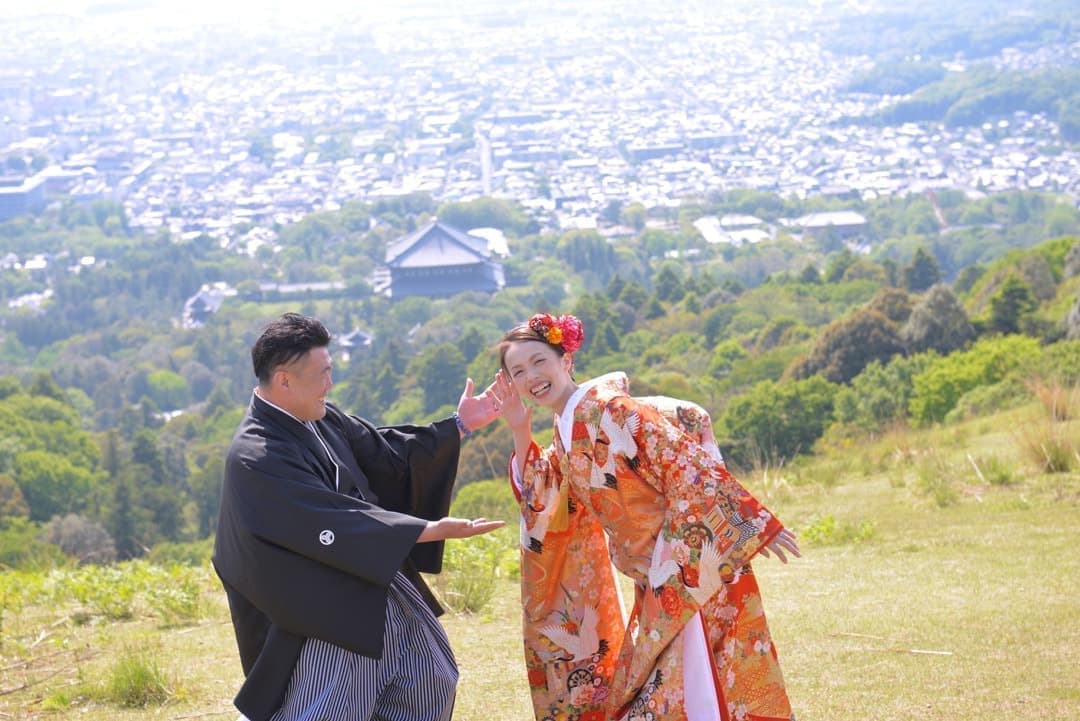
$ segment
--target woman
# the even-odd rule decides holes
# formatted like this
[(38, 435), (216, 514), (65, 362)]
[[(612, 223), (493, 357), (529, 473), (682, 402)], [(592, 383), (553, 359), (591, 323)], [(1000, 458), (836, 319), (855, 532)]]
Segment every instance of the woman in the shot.
[[(793, 719), (749, 560), (756, 554), (800, 555), (795, 538), (728, 473), (713, 438), (707, 412), (694, 404), (667, 398), (630, 398), (625, 374), (613, 373), (577, 385), (573, 377), (573, 354), (585, 336), (580, 321), (572, 316), (537, 315), (507, 333), (499, 345), (500, 367), (493, 389), (498, 411), (514, 432), (515, 451), (510, 467), (521, 510), (522, 593), (526, 664), (537, 719), (591, 721), (764, 720)], [(555, 412), (553, 444), (542, 450), (531, 438), (531, 409), (523, 398)], [(635, 603), (627, 619), (611, 565), (634, 581)]]

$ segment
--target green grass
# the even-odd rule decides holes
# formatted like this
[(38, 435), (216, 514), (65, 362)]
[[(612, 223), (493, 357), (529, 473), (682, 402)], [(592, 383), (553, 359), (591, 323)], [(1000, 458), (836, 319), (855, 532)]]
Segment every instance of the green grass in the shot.
[[(861, 719), (880, 721), (949, 720), (1074, 721), (1080, 714), (1080, 514), (1080, 472), (1044, 473), (1027, 457), (1014, 431), (1024, 412), (1014, 411), (956, 426), (897, 433), (832, 456), (742, 479), (793, 529), (805, 532), (802, 558), (785, 565), (762, 558), (755, 565), (794, 708), (802, 721)], [(231, 699), (240, 681), (239, 662), (223, 596), (209, 572), (201, 580), (202, 612), (186, 626), (164, 618), (140, 594), (128, 619), (110, 620), (104, 610), (89, 614), (75, 601), (47, 597), (45, 585), (6, 604), (0, 645), (0, 719), (80, 719), (88, 721), (189, 718), (235, 720)], [(532, 717), (521, 654), (517, 585), (500, 579), (492, 603), (478, 614), (443, 616), (462, 672), (454, 721), (529, 721)], [(119, 661), (132, 648), (151, 648), (153, 665), (139, 669), (138, 688), (153, 687), (157, 677), (169, 691), (159, 703), (131, 710), (93, 690), (105, 687)], [(1008, 484), (978, 474), (968, 456), (979, 462), (990, 457), (1008, 471)], [(0, 576), (0, 597), (16, 599), (17, 592)], [(1080, 439), (1080, 426), (1075, 420), (1061, 430)], [(941, 506), (937, 494), (950, 488), (952, 501)]]

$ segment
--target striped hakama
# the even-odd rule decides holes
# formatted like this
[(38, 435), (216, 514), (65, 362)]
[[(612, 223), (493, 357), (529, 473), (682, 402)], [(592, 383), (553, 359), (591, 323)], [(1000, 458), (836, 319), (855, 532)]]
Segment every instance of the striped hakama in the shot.
[(314, 638), (306, 640), (289, 684), (285, 700), (271, 721), (450, 721), (458, 676), (457, 666), (444, 629), (411, 583), (399, 571), (389, 586), (382, 659), (372, 659)]

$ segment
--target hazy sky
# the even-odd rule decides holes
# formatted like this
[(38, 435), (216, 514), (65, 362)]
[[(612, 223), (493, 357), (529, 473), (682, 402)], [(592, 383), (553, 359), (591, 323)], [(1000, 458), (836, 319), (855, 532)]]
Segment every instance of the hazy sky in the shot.
[(398, 0), (0, 0), (0, 18), (13, 18), (56, 13), (86, 18), (106, 19), (122, 24), (167, 19), (179, 22), (208, 23), (269, 19), (280, 20), (317, 14), (354, 15), (360, 13), (370, 16), (393, 14), (397, 8), (414, 3), (403, 3)]

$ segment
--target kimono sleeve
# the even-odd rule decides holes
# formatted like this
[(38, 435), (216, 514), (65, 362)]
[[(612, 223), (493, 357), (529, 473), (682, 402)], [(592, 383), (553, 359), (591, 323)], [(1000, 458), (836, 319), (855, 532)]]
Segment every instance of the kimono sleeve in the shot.
[[(611, 446), (622, 454), (619, 464), (644, 480), (665, 497), (665, 514), (653, 554), (649, 581), (654, 590), (670, 585), (692, 607), (702, 605), (726, 582), (730, 582), (761, 548), (768, 544), (782, 529), (782, 524), (730, 474), (711, 441), (711, 433), (703, 438), (702, 425), (684, 427), (676, 414), (670, 417), (655, 406), (626, 397), (610, 400), (605, 407), (598, 432), (604, 437), (630, 436), (633, 442), (622, 441)], [(668, 603), (673, 609), (678, 603), (669, 592)]]
[(311, 470), (299, 455), (284, 453), (271, 453), (255, 456), (238, 453), (229, 458), (235, 501), (228, 505), (240, 517), (242, 525), (253, 537), (270, 546), (285, 549), (299, 556), (381, 586), (387, 586), (406, 558), (426, 525), (424, 520), (388, 510), (330, 490)]
[(521, 507), (521, 575), (525, 658), (531, 695), (538, 718), (589, 718), (602, 713), (611, 694), (611, 680), (624, 633), (624, 621), (604, 531), (588, 505), (575, 498), (559, 467), (558, 458), (552, 448), (542, 451), (534, 442), (523, 461), (520, 489), (514, 488)]
[[(421, 519), (434, 521), (446, 516), (449, 512), (460, 452), (460, 436), (456, 425), (450, 418), (426, 426), (404, 425), (377, 427), (365, 420), (338, 412), (343, 418), (343, 428), (353, 454), (379, 500), (379, 506)], [(421, 572), (434, 573), (441, 572), (444, 541), (416, 544), (409, 556)]]

